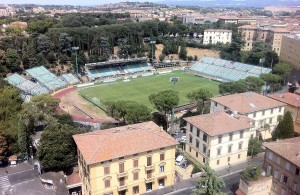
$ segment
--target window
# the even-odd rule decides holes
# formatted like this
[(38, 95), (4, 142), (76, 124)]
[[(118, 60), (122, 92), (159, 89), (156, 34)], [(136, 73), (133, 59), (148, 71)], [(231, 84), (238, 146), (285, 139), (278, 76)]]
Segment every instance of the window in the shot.
[(164, 166), (160, 166), (160, 173), (164, 172)]
[(199, 140), (196, 140), (196, 147), (199, 148)]
[(165, 185), (165, 178), (161, 178), (163, 179), (159, 179), (158, 182), (158, 183), (160, 187), (164, 187)]
[(206, 163), (206, 160), (203, 156), (203, 163)]
[(207, 135), (205, 134), (203, 134), (203, 141), (207, 142)]
[(270, 124), (272, 124), (272, 118), (270, 118), (269, 121)]
[(262, 111), (262, 116), (266, 115), (265, 114), (265, 111)]
[(281, 157), (277, 156), (276, 161), (277, 164), (280, 164), (280, 158)]
[(256, 116), (256, 112), (254, 112), (253, 115), (254, 119)]
[(110, 174), (110, 167), (104, 167), (104, 173), (105, 175)]
[(282, 108), (281, 106), (279, 109), (279, 112), (281, 112)]
[(228, 157), (227, 161), (230, 162), (230, 157)]
[(123, 177), (119, 179), (119, 184), (120, 186), (124, 186), (125, 184), (125, 178)]
[(217, 151), (217, 155), (221, 155), (221, 148), (218, 148)]
[(299, 168), (296, 168), (295, 173), (297, 175), (299, 175), (300, 171)]
[(274, 172), (274, 176), (273, 174), (274, 178), (278, 179), (279, 178), (279, 174), (278, 170), (275, 170)]
[(290, 163), (288, 161), (285, 166), (285, 167), (288, 171), (290, 168)]
[(271, 152), (270, 151), (268, 157), (271, 161), (273, 157), (273, 153)]
[(200, 131), (201, 130), (197, 129), (197, 137), (200, 137)]
[(288, 177), (284, 175), (282, 175), (281, 178), (281, 182), (285, 183), (286, 185), (287, 183)]
[(162, 153), (160, 155), (160, 161), (166, 160), (165, 159), (165, 155), (166, 154)]
[(133, 167), (138, 167), (138, 159), (134, 159), (133, 162)]
[(217, 165), (219, 165), (220, 161), (221, 160), (217, 160)]
[(218, 136), (218, 143), (220, 144), (222, 141), (222, 136)]
[(272, 185), (271, 187), (274, 191), (276, 188), (276, 183), (274, 182), (272, 182)]
[(292, 189), (295, 193), (297, 190), (297, 183), (293, 182), (293, 186)]
[(196, 152), (196, 157), (198, 157), (198, 152)]
[(229, 141), (232, 141), (233, 135), (233, 133), (229, 133)]
[(135, 194), (139, 194), (139, 186), (134, 186), (133, 189), (133, 193)]
[(189, 152), (191, 152), (191, 147), (189, 147)]
[(286, 190), (283, 188), (281, 188), (280, 195), (286, 195)]
[(190, 134), (189, 142), (192, 143), (193, 139), (191, 135)]
[(193, 127), (190, 123), (190, 131), (192, 134), (193, 130)]
[(240, 142), (239, 145), (239, 150), (243, 149), (242, 148), (243, 142)]
[(238, 159), (240, 159), (241, 155), (242, 154), (238, 154)]
[(151, 166), (152, 164), (152, 157), (147, 157), (147, 166)]
[(214, 102), (214, 105), (217, 106), (217, 102)]
[(110, 180), (105, 180), (105, 188), (109, 188), (110, 186)]
[(124, 163), (120, 163), (119, 166), (119, 173), (123, 173), (124, 171)]
[(240, 131), (240, 138), (243, 138), (243, 135), (244, 131), (242, 131), (244, 130)]
[(232, 145), (229, 145), (228, 148), (228, 153), (231, 153), (232, 149)]
[(273, 109), (274, 111), (273, 107), (271, 110), (271, 114), (273, 114)]
[(133, 173), (133, 178), (134, 180), (138, 180), (139, 178), (139, 172), (137, 171)]
[(203, 153), (206, 153), (207, 148), (206, 145), (203, 144)]

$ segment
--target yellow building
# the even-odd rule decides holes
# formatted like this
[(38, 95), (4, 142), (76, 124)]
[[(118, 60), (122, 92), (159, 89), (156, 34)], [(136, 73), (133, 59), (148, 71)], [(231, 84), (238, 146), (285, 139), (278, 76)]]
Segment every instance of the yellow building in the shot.
[(184, 118), (187, 123), (187, 133), (186, 152), (202, 164), (208, 163), (212, 169), (222, 169), (241, 162), (246, 161), (249, 137), (249, 131), (252, 126), (250, 123), (251, 119), (247, 117), (238, 115), (230, 114), (222, 111), (212, 113)]
[(294, 66), (293, 67), (299, 70), (300, 68), (300, 34), (295, 34), (291, 35), (286, 35), (282, 37), (281, 52), (279, 57), (281, 58), (279, 59), (290, 63)]
[(94, 195), (141, 194), (150, 191), (173, 185), (175, 177), (175, 148), (178, 142), (154, 123), (152, 122), (146, 122), (137, 124), (96, 131), (72, 136), (77, 144), (79, 173), (82, 181), (82, 187), (83, 195)]

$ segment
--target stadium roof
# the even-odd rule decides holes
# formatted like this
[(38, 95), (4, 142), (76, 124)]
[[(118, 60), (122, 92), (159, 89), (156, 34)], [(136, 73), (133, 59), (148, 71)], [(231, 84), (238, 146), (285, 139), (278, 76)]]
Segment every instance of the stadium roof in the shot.
[(73, 137), (79, 150), (87, 164), (93, 164), (122, 157), (135, 154), (140, 153), (171, 146), (174, 146), (178, 144), (178, 142), (153, 122), (151, 121), (142, 123), (102, 130), (82, 134), (74, 135)]
[(112, 65), (123, 63), (139, 62), (142, 62), (147, 60), (147, 58), (145, 57), (141, 58), (127, 59), (114, 60), (105, 62), (103, 62), (89, 63), (84, 65), (88, 68), (91, 68), (99, 66), (103, 66)]

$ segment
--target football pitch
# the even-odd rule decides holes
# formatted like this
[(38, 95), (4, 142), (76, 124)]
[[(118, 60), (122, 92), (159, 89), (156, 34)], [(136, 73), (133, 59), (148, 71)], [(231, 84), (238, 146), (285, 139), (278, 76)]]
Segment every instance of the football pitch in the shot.
[[(101, 106), (103, 106), (104, 101), (132, 100), (145, 105), (152, 109), (153, 107), (150, 103), (148, 98), (150, 94), (169, 89), (174, 89), (179, 92), (180, 101), (179, 105), (190, 103), (186, 96), (189, 93), (197, 89), (202, 88), (209, 90), (213, 95), (217, 95), (219, 82), (214, 81), (204, 78), (193, 75), (183, 71), (175, 71), (165, 74), (159, 75), (155, 75), (144, 77), (133, 78), (128, 79), (131, 81), (124, 82), (124, 80), (119, 80), (115, 82), (96, 85), (91, 86), (82, 88), (78, 88), (78, 93), (93, 102)], [(179, 77), (179, 81), (175, 85), (168, 80), (172, 77)]]

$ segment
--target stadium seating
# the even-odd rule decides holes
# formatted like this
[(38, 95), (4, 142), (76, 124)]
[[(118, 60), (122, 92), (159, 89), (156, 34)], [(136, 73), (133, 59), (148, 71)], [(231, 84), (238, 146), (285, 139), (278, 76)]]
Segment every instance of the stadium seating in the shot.
[(251, 65), (238, 62), (234, 62), (226, 60), (209, 57), (205, 57), (207, 56), (201, 58), (198, 62), (193, 65), (190, 69), (201, 76), (208, 77), (213, 79), (220, 80), (225, 82), (230, 81), (236, 81), (240, 79), (244, 79), (249, 76), (253, 76), (258, 77), (262, 73), (267, 73), (271, 72), (271, 69), (258, 66)]
[(34, 78), (41, 84), (43, 85), (51, 91), (65, 87), (67, 84), (66, 82), (59, 78), (48, 70), (43, 66), (39, 66), (41, 67), (37, 67), (30, 69), (26, 70), (27, 73)]
[(49, 93), (49, 90), (37, 83), (35, 83), (31, 81), (26, 79), (16, 73), (6, 78), (5, 80), (9, 82), (8, 83), (20, 89), (24, 94), (31, 95), (36, 95)]
[(63, 74), (61, 77), (61, 79), (68, 83), (68, 84), (73, 85), (71, 84), (76, 84), (80, 82), (80, 80), (72, 74), (70, 73), (66, 73), (68, 74)]

